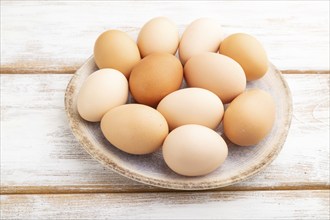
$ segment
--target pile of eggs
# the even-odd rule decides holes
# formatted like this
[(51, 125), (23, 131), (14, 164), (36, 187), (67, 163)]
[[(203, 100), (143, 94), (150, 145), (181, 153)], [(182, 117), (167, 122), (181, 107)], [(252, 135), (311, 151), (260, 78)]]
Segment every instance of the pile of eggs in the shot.
[[(187, 27), (181, 37), (175, 24), (165, 17), (159, 17), (151, 20), (142, 27), (136, 43), (128, 34), (118, 30), (110, 30), (103, 33), (97, 38), (94, 48), (94, 60), (99, 69), (90, 75), (83, 84), (78, 94), (77, 109), (82, 118), (91, 122), (100, 122), (102, 133), (111, 144), (126, 153), (139, 155), (151, 153), (162, 147), (163, 157), (167, 165), (176, 173), (187, 176), (196, 176), (205, 175), (217, 169), (225, 160), (228, 154), (228, 147), (223, 138), (215, 131), (222, 121), (226, 137), (234, 144), (242, 146), (255, 145), (265, 138), (272, 128), (275, 118), (275, 103), (270, 94), (257, 88), (246, 90), (247, 81), (256, 80), (264, 76), (268, 69), (268, 58), (262, 46), (254, 37), (247, 34), (239, 33), (225, 37), (220, 26), (211, 19), (204, 18), (196, 20)], [(127, 104), (129, 93), (133, 96), (135, 103)], [(188, 87), (182, 88), (184, 79)], [(178, 49), (179, 60), (175, 55)], [(226, 110), (223, 104), (228, 104)]]

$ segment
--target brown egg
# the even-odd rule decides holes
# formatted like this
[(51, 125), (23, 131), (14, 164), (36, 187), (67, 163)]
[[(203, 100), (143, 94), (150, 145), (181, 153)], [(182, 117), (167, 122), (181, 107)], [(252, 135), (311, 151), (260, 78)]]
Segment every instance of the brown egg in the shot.
[(230, 57), (239, 63), (242, 67), (246, 75), (247, 80), (249, 81), (258, 79), (265, 75), (268, 69), (268, 59), (265, 50), (257, 39), (247, 34), (242, 33), (238, 33), (229, 36), (221, 42), (219, 52), (222, 54)]
[(225, 112), (223, 122), (224, 128), (224, 132), (230, 141), (238, 145), (242, 146), (246, 146), (255, 145), (265, 138), (267, 134), (271, 131), (275, 118), (275, 103), (271, 95), (264, 91), (259, 89), (250, 89), (243, 93), (233, 100)]
[(105, 114), (101, 121), (101, 130), (108, 141), (116, 147), (125, 152), (132, 154), (147, 154), (153, 152), (159, 148), (168, 134), (168, 126), (164, 117), (156, 110), (147, 106), (139, 104), (126, 104), (112, 109)]
[(95, 43), (94, 50), (94, 58), (95, 62), (100, 69), (105, 68), (112, 68), (118, 70), (124, 74), (128, 78), (133, 67), (136, 63), (140, 61), (140, 54), (138, 48), (136, 44), (130, 36), (125, 33), (121, 31), (115, 30), (110, 30), (101, 34), (98, 38)]
[(188, 85), (191, 87), (196, 87), (203, 88), (209, 90), (214, 93), (220, 98), (223, 103), (228, 103), (245, 90), (246, 86), (246, 80), (244, 72), (241, 66), (237, 62), (230, 58), (220, 54), (216, 53), (209, 52), (205, 52), (198, 55), (194, 56), (188, 61), (184, 67), (184, 75)]
[(176, 90), (179, 89), (182, 82), (183, 76), (183, 68), (180, 62), (176, 57), (171, 54), (165, 53), (154, 53), (142, 59), (133, 69), (130, 76), (129, 81), (129, 87), (132, 94), (134, 98), (137, 102), (151, 106), (156, 107), (159, 102), (167, 95)]
[(139, 34), (137, 42), (142, 58), (154, 52), (164, 52), (174, 54), (176, 53), (179, 43), (180, 39), (178, 29), (176, 25), (172, 21), (165, 17), (158, 17), (152, 19), (143, 26)]

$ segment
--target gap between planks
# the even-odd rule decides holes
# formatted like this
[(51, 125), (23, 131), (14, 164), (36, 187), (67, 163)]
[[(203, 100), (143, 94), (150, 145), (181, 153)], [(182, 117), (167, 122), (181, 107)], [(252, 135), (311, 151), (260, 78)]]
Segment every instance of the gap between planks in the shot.
[(173, 193), (182, 192), (209, 192), (232, 191), (287, 191), (320, 190), (330, 190), (330, 185), (323, 185), (317, 184), (315, 185), (309, 185), (287, 186), (263, 187), (253, 187), (243, 188), (232, 186), (221, 188), (212, 189), (195, 191), (193, 190), (176, 190), (161, 188), (154, 187), (150, 187), (150, 189), (143, 188), (139, 189), (134, 188), (130, 189), (118, 189), (110, 188), (106, 186), (95, 186), (91, 187), (85, 186), (47, 186), (23, 186), (5, 187), (1, 187), (0, 195), (13, 195), (36, 194), (85, 194), (92, 193), (90, 194), (99, 193), (143, 193), (141, 192), (150, 193), (166, 193), (175, 192)]
[[(74, 66), (65, 66), (57, 68), (20, 68), (19, 66), (13, 65), (9, 67), (5, 66), (0, 68), (0, 74), (72, 74), (76, 72), (79, 69), (80, 65)], [(330, 74), (330, 70), (281, 70), (282, 74)]]

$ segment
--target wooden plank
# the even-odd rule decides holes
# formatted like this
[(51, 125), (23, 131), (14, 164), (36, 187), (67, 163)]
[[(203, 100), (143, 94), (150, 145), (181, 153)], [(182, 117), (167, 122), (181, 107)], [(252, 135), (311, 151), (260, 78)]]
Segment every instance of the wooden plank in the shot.
[(237, 192), (233, 191), (221, 192), (190, 192), (156, 193), (136, 193), (102, 194), (34, 195), (9, 195), (1, 196), (1, 214), (3, 219), (96, 219), (243, 219), (325, 219), (329, 219), (329, 190), (323, 190), (321, 191), (255, 191)]
[(254, 35), (262, 42), (268, 52), (270, 60), (277, 66), (288, 73), (299, 72), (303, 73), (312, 70), (318, 70), (322, 73), (329, 73), (329, 1), (291, 1), (287, 2), (261, 1), (252, 2), (246, 1), (211, 1), (207, 2), (191, 1), (170, 1), (166, 2), (138, 1), (95, 1), (91, 4), (87, 1), (2, 1), (1, 6), (1, 73), (72, 73), (92, 54), (94, 42), (99, 34), (108, 29), (119, 29), (129, 33), (135, 39), (139, 30), (144, 23), (153, 17), (162, 15), (170, 18), (177, 23), (181, 33), (190, 22), (199, 17), (212, 17), (222, 25), (227, 33), (244, 32)]
[[(6, 74), (0, 76), (1, 82), (1, 193), (72, 193), (95, 192), (129, 192), (152, 191), (164, 191), (161, 189), (144, 185), (130, 180), (117, 174), (106, 168), (90, 157), (76, 141), (69, 128), (64, 109), (64, 94), (66, 86), (71, 77), (71, 74), (26, 74), (14, 75)], [(330, 75), (311, 75), (293, 74), (295, 75), (284, 75), (291, 89), (293, 97), (293, 118), (291, 128), (284, 146), (277, 159), (265, 170), (251, 179), (220, 190), (232, 190), (307, 189), (329, 189), (329, 83)]]

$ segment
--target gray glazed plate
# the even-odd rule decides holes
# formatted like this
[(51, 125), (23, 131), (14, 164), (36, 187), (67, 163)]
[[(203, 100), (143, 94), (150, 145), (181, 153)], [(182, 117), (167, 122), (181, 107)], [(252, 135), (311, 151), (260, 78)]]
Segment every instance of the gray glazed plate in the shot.
[[(254, 82), (249, 82), (247, 87), (252, 88), (256, 87), (267, 91), (274, 97), (276, 104), (276, 118), (275, 123), (271, 132), (262, 142), (255, 146), (247, 147), (239, 147), (229, 142), (222, 134), (222, 125), (218, 127), (217, 132), (223, 136), (228, 144), (229, 152), (228, 157), (222, 166), (213, 172), (207, 175), (198, 177), (185, 177), (177, 174), (170, 170), (163, 160), (161, 150), (148, 155), (131, 155), (121, 151), (109, 143), (103, 136), (98, 123), (85, 122), (79, 115), (76, 107), (77, 95), (83, 82), (90, 74), (98, 69), (94, 62), (93, 56), (91, 57), (76, 71), (68, 85), (65, 95), (65, 107), (69, 122), (73, 133), (80, 143), (89, 154), (105, 166), (110, 168), (116, 172), (131, 179), (150, 185), (166, 188), (185, 190), (203, 190), (227, 186), (244, 180), (259, 172), (270, 164), (276, 157), (280, 151), (285, 141), (290, 125), (292, 114), (292, 100), (290, 90), (280, 72), (274, 65), (269, 64), (269, 69), (264, 77)], [(129, 97), (129, 103), (133, 99)]]

